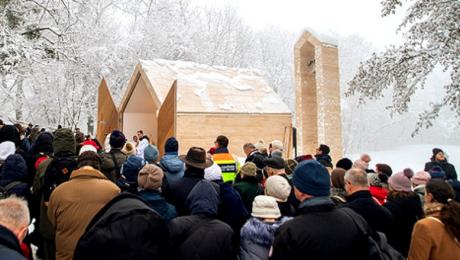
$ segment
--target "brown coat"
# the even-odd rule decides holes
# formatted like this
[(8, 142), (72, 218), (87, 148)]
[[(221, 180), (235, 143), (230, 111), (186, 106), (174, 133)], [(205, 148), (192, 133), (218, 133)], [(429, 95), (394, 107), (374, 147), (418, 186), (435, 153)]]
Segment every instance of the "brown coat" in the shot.
[(410, 260), (425, 260), (429, 259), (438, 260), (460, 259), (460, 243), (453, 238), (446, 230), (443, 223), (437, 217), (426, 217), (426, 218), (419, 220), (415, 225), (413, 230), (412, 239), (409, 251), (408, 258)]
[(49, 203), (48, 212), (48, 217), (56, 231), (56, 259), (72, 259), (74, 250), (77, 243), (89, 223), (98, 211), (120, 192), (119, 188), (111, 182), (100, 172), (90, 167), (83, 167), (72, 172), (70, 180), (60, 185), (52, 192)]

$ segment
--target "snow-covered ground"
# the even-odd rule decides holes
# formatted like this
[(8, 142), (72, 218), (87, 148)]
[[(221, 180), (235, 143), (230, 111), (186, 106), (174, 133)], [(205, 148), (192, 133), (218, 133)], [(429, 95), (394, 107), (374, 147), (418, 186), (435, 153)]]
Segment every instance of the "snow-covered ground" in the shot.
[[(394, 172), (400, 171), (408, 167), (412, 169), (416, 172), (423, 169), (426, 162), (428, 162), (432, 155), (432, 150), (434, 147), (441, 148), (446, 154), (449, 162), (455, 166), (457, 171), (460, 169), (460, 146), (454, 145), (441, 145), (421, 144), (419, 145), (409, 145), (397, 147), (390, 150), (378, 151), (362, 151), (371, 155), (372, 160), (370, 163), (370, 168), (375, 169), (375, 164), (380, 163), (385, 163), (391, 166)], [(354, 154), (345, 156), (353, 161), (359, 158), (360, 154)]]

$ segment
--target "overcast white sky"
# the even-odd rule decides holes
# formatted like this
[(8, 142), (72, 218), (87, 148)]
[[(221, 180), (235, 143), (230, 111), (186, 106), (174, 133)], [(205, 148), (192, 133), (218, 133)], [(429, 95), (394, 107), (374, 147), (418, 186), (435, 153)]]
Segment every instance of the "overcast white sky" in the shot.
[(354, 34), (358, 34), (362, 36), (379, 47), (397, 42), (399, 37), (396, 33), (396, 29), (400, 22), (403, 14), (402, 10), (391, 16), (383, 18), (381, 16), (381, 7), (380, 0), (284, 0), (280, 1), (270, 0), (194, 0), (193, 2), (199, 4), (222, 6), (229, 5), (236, 6), (242, 17), (244, 17), (248, 24), (256, 28), (262, 28), (266, 26), (276, 26), (293, 31), (300, 31), (306, 28), (312, 28), (317, 31), (334, 33), (335, 32), (345, 35)]

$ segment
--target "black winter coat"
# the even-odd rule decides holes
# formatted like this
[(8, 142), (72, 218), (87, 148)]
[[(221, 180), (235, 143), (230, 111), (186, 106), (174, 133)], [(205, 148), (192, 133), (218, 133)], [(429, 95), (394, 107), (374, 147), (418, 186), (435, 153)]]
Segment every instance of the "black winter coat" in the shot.
[(388, 209), (377, 204), (373, 198), (369, 191), (358, 191), (347, 197), (347, 203), (342, 206), (352, 209), (363, 217), (374, 231), (378, 231), (387, 234), (391, 226), (393, 221), (393, 217), (391, 213)]
[(233, 232), (230, 226), (219, 220), (208, 217), (203, 214), (196, 215), (179, 217), (172, 220), (169, 225), (170, 234), (172, 245), (172, 252), (176, 253), (174, 259), (203, 260), (212, 260), (217, 259), (221, 260), (230, 259), (234, 256), (232, 246), (232, 240)]
[(276, 260), (319, 259), (366, 259), (367, 251), (367, 241), (349, 216), (341, 210), (336, 208), (332, 201), (325, 203), (302, 207), (302, 203), (298, 211), (298, 216), (282, 225), (276, 233), (271, 260)]
[(413, 228), (416, 222), (423, 217), (424, 213), (422, 207), (421, 201), (418, 194), (414, 192), (411, 192), (402, 196), (389, 194), (387, 201), (383, 206), (387, 208), (392, 213), (394, 220), (387, 234), (387, 238), (390, 245), (392, 246), (402, 254), (407, 257), (409, 249)]
[(447, 180), (452, 179), (457, 180), (457, 174), (455, 168), (452, 164), (448, 163), (447, 160), (441, 161), (431, 160), (431, 161), (426, 163), (425, 165), (425, 169), (424, 170), (428, 172), (430, 169), (436, 166), (438, 166), (442, 168), (445, 173), (446, 177)]
[(11, 260), (24, 260), (26, 259), (22, 254), (19, 242), (16, 236), (8, 229), (0, 225), (0, 259)]

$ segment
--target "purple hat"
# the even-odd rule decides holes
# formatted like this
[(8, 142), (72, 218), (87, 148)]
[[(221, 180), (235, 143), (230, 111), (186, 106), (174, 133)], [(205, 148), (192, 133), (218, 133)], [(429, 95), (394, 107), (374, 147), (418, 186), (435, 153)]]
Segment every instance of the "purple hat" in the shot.
[(406, 169), (402, 172), (399, 172), (395, 174), (391, 175), (388, 181), (389, 184), (392, 189), (398, 191), (403, 191), (408, 192), (412, 191), (412, 186), (410, 178), (413, 176), (413, 171), (410, 169)]

